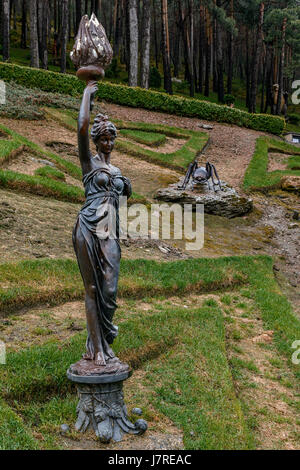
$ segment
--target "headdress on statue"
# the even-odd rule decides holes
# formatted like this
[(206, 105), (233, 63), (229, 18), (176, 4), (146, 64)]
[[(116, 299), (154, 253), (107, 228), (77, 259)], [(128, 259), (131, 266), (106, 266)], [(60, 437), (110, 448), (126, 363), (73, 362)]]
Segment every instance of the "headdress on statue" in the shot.
[(100, 113), (96, 117), (94, 121), (94, 123), (91, 130), (91, 136), (95, 144), (97, 141), (102, 135), (109, 134), (116, 138), (117, 136), (117, 130), (114, 124), (109, 120), (108, 116)]

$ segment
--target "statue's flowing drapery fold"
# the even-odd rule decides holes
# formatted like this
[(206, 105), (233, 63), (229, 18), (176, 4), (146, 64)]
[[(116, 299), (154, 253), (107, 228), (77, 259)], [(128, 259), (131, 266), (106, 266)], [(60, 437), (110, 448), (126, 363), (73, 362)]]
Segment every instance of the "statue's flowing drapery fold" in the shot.
[[(88, 257), (89, 262), (93, 272), (94, 284), (94, 290), (97, 307), (98, 322), (101, 334), (103, 351), (107, 360), (115, 356), (110, 346), (118, 333), (118, 329), (112, 322), (113, 316), (117, 306), (116, 301), (121, 253), (119, 242), (119, 222), (118, 217), (119, 197), (124, 187), (121, 175), (116, 177), (112, 176), (108, 170), (102, 168), (93, 170), (84, 176), (83, 181), (86, 197), (86, 201), (79, 214), (73, 232), (73, 243), (80, 270), (82, 275), (82, 269), (80, 261), (78, 240), (84, 243)], [(108, 236), (99, 238), (99, 225), (103, 229), (108, 231), (107, 224), (109, 216), (112, 212), (116, 217), (116, 228), (115, 239)], [(87, 347), (87, 354), (94, 358), (94, 347), (88, 330)]]

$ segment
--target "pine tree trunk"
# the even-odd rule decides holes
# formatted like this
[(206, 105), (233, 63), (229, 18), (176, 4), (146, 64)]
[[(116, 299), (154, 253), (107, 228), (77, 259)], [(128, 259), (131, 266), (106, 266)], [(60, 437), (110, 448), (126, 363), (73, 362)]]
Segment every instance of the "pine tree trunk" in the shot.
[[(223, 61), (223, 32), (221, 26), (221, 25), (217, 20), (216, 22), (216, 45), (217, 49), (216, 53), (217, 59), (217, 70), (218, 92), (218, 98), (219, 102), (224, 103), (224, 84)], [(217, 0), (217, 6), (221, 7), (221, 0)]]
[(43, 4), (42, 19), (42, 37), (41, 41), (42, 47), (42, 56), (41, 58), (42, 62), (42, 66), (44, 69), (48, 69), (48, 22), (49, 24), (50, 11), (49, 0), (44, 0)]
[(69, 10), (68, 0), (62, 0), (62, 6), (61, 37), (61, 73), (66, 73), (66, 57), (67, 52), (68, 30), (68, 8)]
[(2, 12), (3, 22), (3, 34), (2, 47), (3, 61), (8, 61), (10, 57), (10, 1), (8, 0), (3, 0), (3, 8)]
[(247, 28), (246, 31), (246, 63), (245, 67), (246, 81), (246, 105), (248, 109), (250, 105), (250, 90), (251, 86), (250, 73), (250, 68), (249, 49), (249, 33)]
[(174, 73), (174, 77), (178, 78), (179, 74), (179, 70), (180, 50), (180, 30), (179, 25), (180, 21), (180, 17), (178, 9), (176, 4), (174, 1), (174, 10), (173, 14), (176, 19), (174, 22), (174, 40), (173, 59)]
[[(228, 50), (228, 67), (227, 88), (227, 93), (230, 94), (232, 93), (232, 89), (233, 71), (233, 44), (234, 38), (232, 33), (229, 33)], [(231, 0), (230, 3), (230, 16), (233, 20), (234, 14), (234, 5), (233, 0)]]
[(17, 27), (17, 23), (16, 8), (16, 0), (11, 0), (11, 8), (13, 16), (13, 28), (16, 32)]
[(149, 82), (150, 60), (150, 49), (151, 27), (151, 0), (144, 0), (143, 5), (142, 30), (142, 43), (141, 66), (141, 88), (149, 88)]
[(249, 112), (254, 113), (256, 112), (256, 106), (257, 86), (258, 76), (259, 64), (261, 56), (263, 41), (263, 32), (262, 27), (263, 29), (264, 15), (264, 10), (265, 6), (263, 1), (260, 5), (260, 9), (259, 22), (257, 32), (257, 41), (253, 64), (251, 88)]
[(212, 64), (213, 74), (213, 92), (217, 93), (218, 91), (218, 78), (217, 59), (217, 24), (216, 19), (214, 19), (213, 24), (213, 40), (212, 44), (213, 50), (212, 56), (213, 60)]
[[(154, 35), (155, 45), (154, 43), (155, 49), (155, 61), (156, 67), (158, 70), (159, 64), (159, 57), (158, 34), (157, 27), (156, 18), (155, 14), (154, 15), (154, 22), (153, 20), (154, 26)], [(156, 2), (157, 1), (153, 0), (153, 12), (155, 13), (156, 9)]]
[(200, 8), (200, 13), (199, 34), (199, 69), (198, 76), (199, 74), (198, 87), (198, 92), (202, 94), (203, 90), (203, 80), (204, 62), (205, 40), (205, 36), (204, 13), (204, 9), (201, 5)]
[(285, 54), (285, 40), (286, 36), (287, 18), (284, 18), (283, 24), (282, 27), (282, 45), (280, 58), (279, 67), (279, 78), (278, 82), (279, 86), (277, 103), (276, 108), (276, 114), (279, 115), (281, 114), (282, 105), (283, 91), (283, 74), (284, 70)]
[(190, 84), (190, 96), (194, 98), (195, 92), (195, 84), (194, 61), (194, 2), (195, 1), (191, 0), (189, 2), (190, 24), (190, 34), (189, 55), (189, 59), (190, 79), (191, 77)]
[(164, 78), (164, 87), (167, 93), (173, 94), (172, 87), (171, 73), (170, 64), (170, 47), (169, 42), (168, 19), (168, 11), (167, 0), (161, 0), (161, 8), (162, 30), (162, 54), (163, 58)]
[(138, 31), (138, 27), (137, 4), (137, 0), (129, 0), (129, 23), (130, 41), (129, 74), (129, 86), (133, 86), (133, 87), (137, 86), (138, 82), (138, 37), (139, 39)]
[(265, 92), (266, 72), (266, 62), (267, 60), (266, 55), (263, 60), (263, 68), (262, 85), (261, 98), (260, 113), (262, 114), (264, 111)]
[(114, 54), (117, 58), (119, 55), (120, 45), (121, 41), (122, 33), (121, 34), (122, 28), (122, 24), (121, 5), (121, 1), (117, 0), (116, 15), (115, 27), (114, 38)]
[(39, 45), (38, 41), (37, 18), (37, 0), (30, 0), (30, 37), (31, 59), (31, 67), (39, 68)]
[(27, 45), (27, 0), (22, 0), (22, 18), (21, 23), (22, 21), (21, 38), (21, 48), (26, 49)]
[(207, 12), (206, 17), (206, 34), (207, 38), (206, 47), (206, 59), (205, 80), (205, 89), (204, 93), (208, 98), (210, 91), (210, 83), (211, 61), (211, 48), (212, 36), (211, 23), (210, 16), (208, 11), (205, 12)]
[(54, 32), (58, 31), (57, 30), (57, 0), (54, 0), (53, 3), (53, 10), (54, 26)]

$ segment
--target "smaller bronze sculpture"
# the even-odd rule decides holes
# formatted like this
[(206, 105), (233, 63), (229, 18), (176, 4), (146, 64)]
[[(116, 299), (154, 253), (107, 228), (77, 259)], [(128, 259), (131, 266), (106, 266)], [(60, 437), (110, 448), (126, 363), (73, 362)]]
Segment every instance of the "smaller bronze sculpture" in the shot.
[[(216, 169), (214, 165), (208, 162), (206, 163), (206, 167), (199, 167), (197, 161), (195, 161), (189, 165), (184, 181), (182, 185), (177, 188), (185, 190), (187, 185), (192, 177), (192, 192), (196, 184), (202, 184), (207, 183), (209, 189), (216, 191), (215, 187), (219, 185), (220, 190), (222, 191), (221, 183)], [(214, 181), (214, 176), (216, 177), (217, 183)], [(210, 179), (212, 182), (212, 189), (210, 183)]]

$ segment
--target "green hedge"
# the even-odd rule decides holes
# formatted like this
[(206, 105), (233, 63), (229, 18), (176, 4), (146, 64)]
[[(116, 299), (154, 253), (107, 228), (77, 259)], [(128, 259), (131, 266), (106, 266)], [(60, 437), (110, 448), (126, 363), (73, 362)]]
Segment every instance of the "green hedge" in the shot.
[[(249, 165), (245, 173), (243, 186), (245, 190), (258, 190), (265, 191), (278, 188), (281, 186), (281, 180), (284, 175), (300, 176), (300, 151), (294, 146), (288, 143), (262, 136), (257, 139), (254, 153)], [(287, 170), (282, 170), (268, 171), (269, 155), (269, 151), (281, 152), (290, 155), (286, 160)]]
[[(280, 135), (285, 127), (285, 123), (284, 119), (278, 116), (251, 114), (241, 110), (227, 107), (204, 101), (176, 96), (171, 96), (164, 93), (138, 88), (129, 87), (124, 85), (100, 82), (98, 96), (102, 99), (122, 105), (142, 108), (175, 114), (183, 116), (196, 117), (207, 120), (211, 120), (219, 122), (223, 122)], [(10, 64), (4, 63), (0, 63), (0, 78), (8, 82), (13, 80), (19, 84), (32, 88), (37, 88), (49, 92), (55, 92), (73, 96), (77, 96), (83, 91), (84, 83), (79, 80), (73, 75), (64, 74)]]

